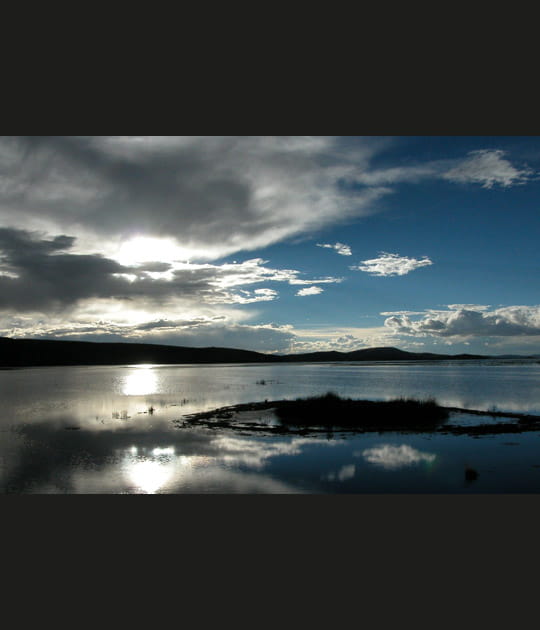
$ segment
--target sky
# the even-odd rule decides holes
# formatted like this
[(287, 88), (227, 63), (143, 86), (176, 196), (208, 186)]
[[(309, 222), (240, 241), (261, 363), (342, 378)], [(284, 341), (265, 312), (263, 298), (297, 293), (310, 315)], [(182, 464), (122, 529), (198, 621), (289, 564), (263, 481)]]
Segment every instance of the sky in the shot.
[(0, 337), (160, 343), (196, 347), (232, 347), (281, 354), (327, 350), (350, 351), (368, 347), (391, 346), (415, 352), (502, 354), (540, 354), (540, 267), (538, 249), (540, 230), (540, 138), (535, 136), (340, 136), (71, 136), (0, 137)]

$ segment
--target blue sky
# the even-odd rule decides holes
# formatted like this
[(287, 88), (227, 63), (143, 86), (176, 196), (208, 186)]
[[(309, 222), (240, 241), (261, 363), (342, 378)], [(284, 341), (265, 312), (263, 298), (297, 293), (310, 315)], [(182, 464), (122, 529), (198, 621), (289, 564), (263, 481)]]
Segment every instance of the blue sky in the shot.
[(538, 243), (540, 232), (540, 143), (537, 137), (428, 137), (211, 137), (5, 137), (0, 140), (0, 330), (1, 336), (140, 341), (197, 346), (226, 346), (280, 353), (393, 346), (415, 351), (540, 354), (540, 317)]

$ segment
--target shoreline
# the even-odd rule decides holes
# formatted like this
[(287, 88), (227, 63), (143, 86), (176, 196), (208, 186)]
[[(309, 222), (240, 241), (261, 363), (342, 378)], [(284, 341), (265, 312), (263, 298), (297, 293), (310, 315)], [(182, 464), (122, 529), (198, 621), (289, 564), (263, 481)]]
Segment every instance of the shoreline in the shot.
[[(407, 424), (394, 421), (391, 425), (376, 421), (365, 424), (360, 423), (351, 425), (350, 422), (341, 424), (337, 421), (322, 424), (316, 422), (294, 424), (294, 407), (306, 402), (306, 399), (266, 401), (242, 403), (185, 415), (182, 419), (173, 421), (177, 428), (186, 428), (196, 426), (204, 426), (208, 428), (226, 428), (238, 430), (251, 430), (290, 435), (311, 433), (346, 432), (356, 433), (375, 432), (415, 432), (476, 436), (505, 433), (519, 433), (540, 431), (540, 415), (511, 412), (492, 411), (439, 406), (433, 403), (438, 411), (448, 415), (463, 414), (515, 419), (515, 422), (486, 423), (475, 425), (446, 425), (444, 419), (429, 425)], [(250, 419), (242, 420), (242, 413), (272, 410), (278, 424), (267, 424)], [(394, 401), (349, 400), (347, 402), (363, 405), (369, 404), (371, 409), (376, 409)], [(285, 407), (290, 409), (291, 421), (286, 423), (279, 419), (277, 411)], [(411, 401), (421, 405), (421, 401)]]

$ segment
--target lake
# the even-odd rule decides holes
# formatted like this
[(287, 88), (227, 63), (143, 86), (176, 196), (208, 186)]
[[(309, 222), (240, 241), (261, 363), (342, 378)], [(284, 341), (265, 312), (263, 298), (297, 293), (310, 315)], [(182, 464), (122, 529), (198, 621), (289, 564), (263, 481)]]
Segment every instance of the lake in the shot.
[[(540, 432), (480, 436), (400, 432), (353, 434), (340, 432), (299, 435), (274, 435), (242, 429), (183, 426), (182, 419), (187, 414), (240, 403), (317, 395), (332, 391), (345, 397), (387, 400), (400, 396), (421, 398), (434, 397), (443, 406), (540, 414), (540, 364), (534, 361), (487, 360), (477, 361), (319, 363), (55, 367), (0, 370), (0, 484), (2, 493), (494, 493), (540, 492)], [(448, 423), (501, 422), (494, 417), (453, 414)], [(478, 472), (476, 479), (466, 479), (464, 472), (468, 466)], [(276, 423), (268, 413), (261, 421)]]

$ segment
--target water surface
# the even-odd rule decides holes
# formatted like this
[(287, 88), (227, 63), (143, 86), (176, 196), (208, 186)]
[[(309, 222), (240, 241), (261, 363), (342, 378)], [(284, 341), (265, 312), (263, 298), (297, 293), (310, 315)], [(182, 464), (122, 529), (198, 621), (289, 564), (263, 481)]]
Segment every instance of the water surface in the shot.
[[(225, 429), (179, 427), (176, 421), (191, 413), (239, 403), (316, 395), (331, 390), (343, 396), (384, 401), (398, 396), (435, 397), (441, 405), (489, 410), (493, 409), (540, 414), (540, 366), (535, 362), (498, 361), (444, 362), (207, 365), (54, 367), (0, 370), (0, 483), (3, 492), (64, 493), (225, 493), (508, 492), (538, 492), (540, 488), (540, 441), (538, 432), (474, 437), (430, 434), (374, 433), (351, 436), (344, 433), (286, 436)], [(468, 423), (501, 421), (490, 417), (452, 416), (451, 422)], [(463, 472), (469, 466), (479, 473), (475, 480), (467, 481)]]

